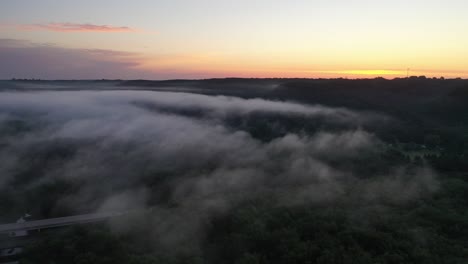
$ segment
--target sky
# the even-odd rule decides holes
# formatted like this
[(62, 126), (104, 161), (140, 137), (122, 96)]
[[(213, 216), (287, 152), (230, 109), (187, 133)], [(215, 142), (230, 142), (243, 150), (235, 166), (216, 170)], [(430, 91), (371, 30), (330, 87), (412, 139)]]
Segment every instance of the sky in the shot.
[(388, 0), (239, 0), (235, 1), (219, 0), (132, 0), (69, 1), (65, 0), (4, 0), (0, 10), (0, 79), (21, 78), (64, 79), (158, 79), (232, 77), (371, 78), (380, 76), (385, 78), (404, 77), (408, 74), (432, 77), (457, 77), (468, 78), (468, 15), (468, 2), (464, 0)]

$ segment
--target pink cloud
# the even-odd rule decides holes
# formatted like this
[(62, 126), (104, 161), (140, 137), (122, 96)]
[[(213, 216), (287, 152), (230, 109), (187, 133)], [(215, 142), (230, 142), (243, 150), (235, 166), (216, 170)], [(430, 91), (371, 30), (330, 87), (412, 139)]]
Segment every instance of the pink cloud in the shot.
[(164, 79), (186, 78), (193, 79), (197, 78), (222, 77), (220, 75), (196, 66), (200, 57), (187, 56), (178, 54), (151, 54), (105, 49), (86, 49), (70, 48), (48, 43), (36, 43), (32, 41), (13, 39), (0, 39), (0, 79), (23, 78), (50, 79)]
[(18, 29), (22, 30), (31, 31), (35, 31), (44, 30), (58, 32), (136, 32), (136, 30), (129, 27), (123, 26), (96, 25), (92, 24), (64, 23), (49, 23), (45, 24), (35, 24), (17, 25)]
[(0, 79), (21, 78), (60, 79), (99, 79), (103, 78), (110, 79), (131, 79), (135, 78), (152, 79), (159, 76), (153, 71), (140, 68), (145, 58), (143, 54), (121, 51), (93, 49), (77, 49), (62, 47), (55, 45), (45, 45), (24, 40), (6, 39), (0, 39)]

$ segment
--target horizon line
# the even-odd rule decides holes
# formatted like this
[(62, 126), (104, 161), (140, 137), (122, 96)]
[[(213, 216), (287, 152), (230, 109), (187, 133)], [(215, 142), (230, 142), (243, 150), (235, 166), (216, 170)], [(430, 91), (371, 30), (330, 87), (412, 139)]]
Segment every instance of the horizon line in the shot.
[(281, 79), (285, 80), (289, 79), (292, 80), (296, 79), (307, 80), (374, 80), (378, 79), (383, 80), (419, 79), (436, 80), (468, 80), (468, 78), (458, 77), (447, 77), (443, 76), (437, 77), (428, 77), (423, 75), (419, 76), (414, 75), (416, 76), (402, 77), (387, 78), (380, 76), (376, 77), (362, 78), (336, 77), (327, 78), (321, 77), (256, 77), (237, 77), (233, 76), (219, 77), (197, 78), (183, 78), (161, 79), (149, 79), (139, 78), (131, 79), (109, 78), (82, 78), (60, 79), (26, 78), (18, 78), (0, 79), (0, 81), (192, 81), (215, 80), (239, 79), (258, 80), (270, 80)]

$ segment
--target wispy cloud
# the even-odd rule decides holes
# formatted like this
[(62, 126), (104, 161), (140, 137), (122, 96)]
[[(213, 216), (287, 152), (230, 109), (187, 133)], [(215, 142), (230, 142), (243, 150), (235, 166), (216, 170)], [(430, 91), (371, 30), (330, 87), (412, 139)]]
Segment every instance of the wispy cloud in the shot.
[(62, 47), (51, 44), (44, 44), (36, 43), (24, 40), (6, 39), (0, 39), (0, 79), (6, 79), (14, 77), (29, 78), (62, 79), (87, 79), (110, 78), (145, 78), (150, 79), (154, 76), (154, 72), (139, 68), (144, 56), (138, 53), (110, 50), (88, 49), (77, 49)]
[(144, 53), (123, 51), (107, 49), (86, 49), (72, 48), (52, 43), (39, 43), (27, 40), (11, 39), (0, 39), (0, 79), (21, 78), (61, 79), (165, 79), (186, 78), (191, 79), (215, 77), (222, 77), (229, 74), (209, 69), (206, 65), (215, 60), (208, 56), (189, 54), (178, 54)]
[(121, 26), (99, 25), (92, 24), (84, 23), (86, 24), (72, 23), (47, 23), (45, 24), (30, 24), (18, 25), (17, 28), (21, 30), (32, 31), (42, 31), (40, 30), (59, 32), (110, 32), (108, 33), (117, 32), (135, 32), (138, 30), (125, 26)]

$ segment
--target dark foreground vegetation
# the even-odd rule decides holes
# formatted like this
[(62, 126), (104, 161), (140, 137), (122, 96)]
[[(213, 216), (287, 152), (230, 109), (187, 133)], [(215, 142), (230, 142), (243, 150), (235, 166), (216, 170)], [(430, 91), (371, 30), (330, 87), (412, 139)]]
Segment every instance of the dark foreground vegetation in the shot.
[[(121, 112), (117, 126), (108, 125), (114, 118), (91, 117), (78, 125), (72, 122), (89, 114), (84, 109), (50, 118), (55, 113), (82, 106), (81, 100), (77, 105), (61, 104), (55, 108), (47, 108), (64, 97), (54, 97), (37, 108), (28, 108), (31, 101), (10, 97), (25, 105), (0, 106), (0, 151), (2, 168), (0, 178), (0, 221), (9, 222), (27, 212), (37, 219), (106, 210), (140, 209), (136, 213), (104, 223), (44, 231), (27, 245), (22, 263), (225, 263), (229, 264), (282, 263), (377, 263), (384, 264), (417, 263), (468, 263), (468, 81), (457, 79), (448, 80), (414, 77), (407, 79), (386, 80), (226, 79), (194, 81), (92, 81), (83, 83), (67, 82), (15, 81), (2, 83), (4, 93), (16, 95), (35, 93), (37, 84), (48, 85), (47, 90), (61, 93), (103, 90), (141, 92), (145, 91), (184, 92), (175, 94), (177, 99), (186, 92), (208, 95), (209, 101), (219, 95), (278, 102), (274, 109), (283, 109), (283, 102), (296, 102), (306, 106), (327, 105), (326, 114), (294, 114), (267, 110), (261, 101), (241, 101), (232, 112), (223, 106), (206, 106), (210, 101), (187, 107), (195, 98), (162, 104), (163, 94), (153, 100), (127, 99), (139, 111), (129, 117), (127, 108), (113, 108), (109, 117)], [(142, 114), (158, 118), (144, 120), (144, 126), (126, 130)], [(173, 128), (166, 134), (151, 134), (160, 127)], [(206, 130), (198, 125), (185, 126), (186, 119), (206, 125)], [(241, 110), (252, 105), (260, 108), (246, 113)], [(342, 109), (357, 111), (355, 117)], [(85, 105), (92, 112), (101, 111)], [(152, 141), (162, 142), (153, 148)], [(152, 125), (162, 119), (160, 126)]]

